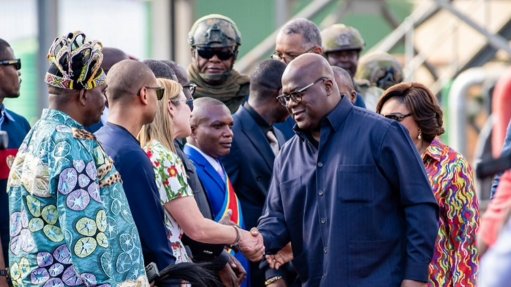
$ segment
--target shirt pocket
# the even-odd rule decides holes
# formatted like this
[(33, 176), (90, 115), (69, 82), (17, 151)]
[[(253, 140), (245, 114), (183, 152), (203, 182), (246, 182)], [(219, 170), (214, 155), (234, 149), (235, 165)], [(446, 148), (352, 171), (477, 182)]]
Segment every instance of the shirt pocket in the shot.
[(337, 195), (339, 200), (347, 202), (368, 202), (373, 200), (375, 189), (375, 172), (376, 167), (373, 165), (339, 165), (337, 173), (337, 187), (338, 185)]

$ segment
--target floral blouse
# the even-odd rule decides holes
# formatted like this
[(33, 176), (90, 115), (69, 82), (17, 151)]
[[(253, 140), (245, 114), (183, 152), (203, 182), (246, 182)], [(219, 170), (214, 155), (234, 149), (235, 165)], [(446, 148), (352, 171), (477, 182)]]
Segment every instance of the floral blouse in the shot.
[[(154, 169), (156, 182), (159, 192), (161, 204), (163, 205), (178, 198), (189, 196), (193, 196), (193, 193), (187, 182), (186, 175), (186, 171), (182, 162), (178, 155), (165, 147), (159, 142), (154, 140), (145, 145), (144, 149), (153, 165)], [(173, 217), (165, 209), (165, 224), (167, 232), (167, 236), (177, 263), (184, 262), (191, 262), (191, 261), (181, 240), (183, 231)]]
[(473, 172), (469, 164), (460, 154), (441, 142), (436, 137), (427, 149), (423, 156), (423, 160), (432, 189), (439, 205), (439, 232), (436, 240), (435, 249), (432, 261), (429, 267), (429, 281), (428, 286), (475, 286), (479, 259), (476, 244), (476, 237), (479, 221), (479, 203), (474, 188)]

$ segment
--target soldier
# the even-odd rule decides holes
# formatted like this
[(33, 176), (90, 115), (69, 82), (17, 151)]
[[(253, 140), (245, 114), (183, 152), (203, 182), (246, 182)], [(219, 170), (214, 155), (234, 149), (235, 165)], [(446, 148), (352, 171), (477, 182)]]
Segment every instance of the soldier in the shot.
[[(358, 30), (353, 27), (347, 26), (343, 24), (335, 24), (321, 31), (322, 44), (325, 57), (332, 66), (338, 66), (349, 72), (351, 77), (353, 78), (357, 70), (360, 53), (363, 49), (365, 45), (364, 41)], [(372, 111), (375, 111), (376, 104), (383, 91), (375, 86), (371, 86), (369, 81), (356, 81), (356, 90), (362, 97), (367, 108)]]
[(370, 82), (370, 84), (385, 90), (391, 86), (399, 83), (403, 81), (403, 71), (401, 65), (395, 57), (385, 52), (375, 52), (370, 54), (369, 54), (362, 57), (359, 62), (359, 68), (356, 73), (355, 78), (359, 80), (365, 80)]
[(188, 69), (189, 76), (192, 83), (196, 84), (195, 98), (210, 97), (220, 100), (228, 107), (231, 113), (234, 113), (249, 94), (249, 78), (232, 69), (238, 53), (238, 48), (241, 44), (241, 35), (236, 25), (230, 18), (216, 14), (210, 14), (199, 19), (195, 22), (188, 34), (188, 40), (191, 47), (192, 61)]

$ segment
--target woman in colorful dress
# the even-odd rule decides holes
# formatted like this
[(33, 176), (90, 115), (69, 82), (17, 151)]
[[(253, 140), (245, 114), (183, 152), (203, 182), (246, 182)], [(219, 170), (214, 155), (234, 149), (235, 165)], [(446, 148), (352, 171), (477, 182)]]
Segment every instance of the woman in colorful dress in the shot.
[(399, 121), (408, 131), (422, 159), (434, 194), (439, 204), (439, 231), (432, 261), (429, 267), (429, 279), (428, 286), (475, 286), (478, 263), (478, 253), (476, 245), (476, 237), (479, 221), (479, 204), (475, 191), (472, 169), (463, 156), (448, 146), (441, 142), (439, 136), (444, 133), (442, 111), (437, 100), (428, 88), (421, 84), (412, 82), (396, 84), (385, 91), (377, 105), (376, 112), (389, 119)]
[(159, 85), (165, 89), (163, 97), (158, 103), (155, 119), (152, 123), (144, 126), (139, 136), (140, 143), (146, 152), (153, 165), (161, 202), (166, 211), (166, 224), (168, 236), (177, 263), (191, 261), (181, 240), (183, 232), (195, 241), (214, 244), (243, 244), (246, 232), (233, 225), (232, 226), (220, 224), (203, 217), (193, 197), (193, 193), (187, 182), (185, 169), (181, 160), (175, 152), (174, 139), (188, 136), (191, 132), (189, 120), (191, 113), (190, 107), (186, 104), (187, 100), (179, 83), (171, 80), (158, 78)]

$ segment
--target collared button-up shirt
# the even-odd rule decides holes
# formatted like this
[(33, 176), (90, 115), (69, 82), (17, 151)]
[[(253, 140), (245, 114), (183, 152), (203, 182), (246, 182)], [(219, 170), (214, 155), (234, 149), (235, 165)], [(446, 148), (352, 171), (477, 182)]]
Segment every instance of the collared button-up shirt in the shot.
[(400, 286), (402, 279), (408, 279), (426, 282), (428, 277), (428, 265), (432, 256), (437, 230), (438, 206), (432, 192), (419, 156), (407, 132), (400, 124), (385, 119), (374, 113), (353, 106), (345, 96), (340, 103), (322, 120), (319, 145), (315, 145), (302, 130), (284, 146), (275, 162), (273, 178), (265, 208), (258, 227), (264, 238), (266, 249), (270, 253), (275, 252), (291, 240), (293, 247), (294, 265), (304, 286)]
[(435, 138), (423, 154), (423, 161), (435, 196), (439, 205), (439, 231), (435, 247), (434, 256), (429, 268), (430, 276), (428, 286), (475, 286), (478, 263), (478, 253), (476, 245), (476, 235), (479, 218), (479, 206), (473, 183), (473, 172), (467, 161), (458, 153)]
[(105, 284), (104, 286), (149, 286), (145, 274), (138, 231), (134, 223), (121, 183), (120, 177), (111, 160), (92, 135), (86, 131), (81, 125), (66, 114), (56, 110), (44, 110), (41, 118), (27, 136), (21, 146), (12, 166), (8, 184), (10, 215), (10, 274), (15, 286), (93, 286)]

